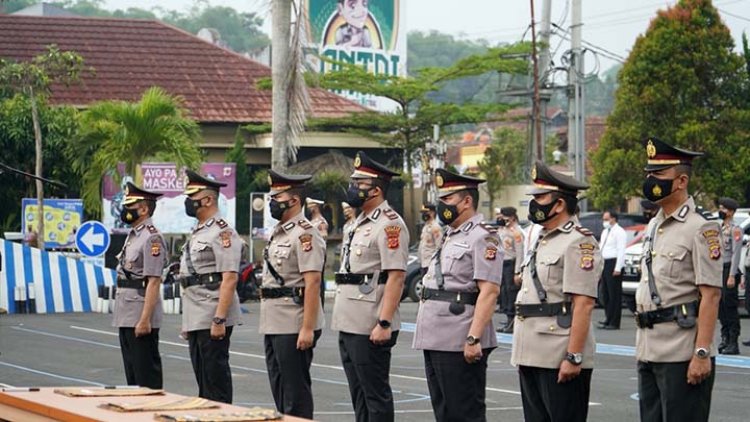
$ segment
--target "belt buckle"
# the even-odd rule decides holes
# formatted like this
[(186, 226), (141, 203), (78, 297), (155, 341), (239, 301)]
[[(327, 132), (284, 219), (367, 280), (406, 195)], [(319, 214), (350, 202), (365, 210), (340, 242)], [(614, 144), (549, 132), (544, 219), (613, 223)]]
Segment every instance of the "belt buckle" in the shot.
[(521, 314), (520, 309), (520, 304), (515, 304), (515, 309), (516, 313), (515, 316), (519, 321), (523, 321), (524, 320), (524, 316)]

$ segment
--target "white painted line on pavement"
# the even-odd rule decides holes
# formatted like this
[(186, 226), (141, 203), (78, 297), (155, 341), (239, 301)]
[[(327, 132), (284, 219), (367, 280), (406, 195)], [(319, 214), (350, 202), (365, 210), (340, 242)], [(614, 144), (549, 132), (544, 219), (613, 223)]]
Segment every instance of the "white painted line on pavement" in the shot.
[(64, 380), (69, 381), (73, 381), (86, 384), (98, 386), (104, 386), (107, 384), (103, 384), (82, 379), (64, 376), (43, 371), (38, 370), (24, 366), (16, 365), (5, 362), (0, 361), (0, 366), (4, 366), (46, 376)]

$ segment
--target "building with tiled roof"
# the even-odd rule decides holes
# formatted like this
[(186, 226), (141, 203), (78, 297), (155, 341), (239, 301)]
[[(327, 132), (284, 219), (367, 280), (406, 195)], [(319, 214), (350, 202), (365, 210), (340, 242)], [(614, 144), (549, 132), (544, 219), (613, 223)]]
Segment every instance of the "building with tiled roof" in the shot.
[[(257, 88), (257, 81), (271, 77), (271, 69), (248, 58), (212, 44), (182, 30), (158, 21), (126, 19), (0, 15), (0, 57), (18, 60), (28, 60), (45, 51), (48, 45), (55, 44), (62, 50), (75, 51), (83, 57), (85, 66), (94, 68), (94, 73), (84, 75), (81, 84), (70, 86), (53, 86), (50, 102), (84, 108), (88, 105), (101, 100), (137, 101), (148, 87), (159, 86), (173, 95), (181, 96), (190, 114), (201, 126), (204, 136), (203, 146), (208, 152), (207, 161), (223, 161), (224, 151), (232, 145), (237, 127), (249, 123), (269, 123), (272, 117), (271, 90)], [(340, 117), (364, 110), (360, 105), (325, 90), (310, 88), (311, 117), (325, 118)], [(351, 135), (308, 133), (302, 140), (301, 159), (306, 155), (304, 148), (345, 148), (355, 144), (360, 148), (380, 148), (379, 144), (360, 138), (353, 140)], [(261, 136), (252, 147), (256, 152), (248, 155), (248, 164), (270, 164), (271, 135)]]

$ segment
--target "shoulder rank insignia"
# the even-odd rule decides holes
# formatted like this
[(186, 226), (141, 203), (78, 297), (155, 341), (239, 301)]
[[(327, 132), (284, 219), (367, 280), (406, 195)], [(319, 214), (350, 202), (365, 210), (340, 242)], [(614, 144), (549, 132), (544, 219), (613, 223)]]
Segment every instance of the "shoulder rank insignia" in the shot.
[(223, 248), (227, 248), (231, 247), (231, 243), (232, 233), (230, 230), (225, 230), (220, 233), (220, 237), (222, 242), (222, 246)]
[(222, 229), (228, 227), (228, 223), (224, 220), (223, 219), (219, 219), (217, 222), (217, 225)]
[(306, 230), (313, 228), (313, 226), (308, 221), (303, 219), (298, 222), (298, 225), (302, 228)]
[(485, 222), (482, 222), (478, 225), (486, 231), (493, 234), (497, 233), (497, 229), (489, 224)]
[(299, 235), (300, 244), (301, 242), (302, 249), (304, 252), (308, 252), (312, 250), (313, 248), (312, 244), (312, 240), (313, 236), (310, 234), (304, 234), (300, 236)]
[(577, 231), (585, 236), (593, 236), (593, 233), (588, 229), (582, 226), (576, 226), (576, 231)]
[(486, 260), (493, 261), (496, 259), (497, 253), (497, 247), (493, 245), (487, 245), (484, 257)]
[(488, 244), (492, 244), (499, 247), (500, 243), (499, 239), (493, 236), (487, 236), (483, 238)]
[[(701, 207), (696, 207), (694, 211), (706, 220), (712, 221), (713, 220), (718, 220), (717, 216), (712, 215), (712, 213), (706, 210)], [(679, 213), (682, 214), (682, 208)], [(679, 215), (683, 218), (685, 217), (681, 215)], [(684, 213), (687, 214), (687, 212)]]
[(295, 223), (294, 222), (290, 222), (285, 225), (281, 227), (286, 231), (288, 231), (292, 229), (295, 225)]
[(397, 213), (391, 209), (386, 209), (385, 208), (384, 213), (390, 220), (394, 220), (399, 218), (397, 217), (399, 217)]
[(401, 227), (399, 226), (387, 226), (384, 228), (387, 238), (387, 247), (390, 249), (395, 249), (399, 248), (400, 243), (400, 239)]
[(149, 232), (149, 233), (153, 234), (157, 234), (158, 232), (158, 231), (155, 226), (151, 225), (146, 226), (146, 227)]

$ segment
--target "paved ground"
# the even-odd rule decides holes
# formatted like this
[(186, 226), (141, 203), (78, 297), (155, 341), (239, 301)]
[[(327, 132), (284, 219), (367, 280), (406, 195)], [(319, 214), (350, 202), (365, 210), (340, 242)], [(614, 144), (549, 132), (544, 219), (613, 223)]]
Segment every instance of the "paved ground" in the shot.
[[(110, 327), (111, 315), (93, 314), (60, 314), (56, 315), (32, 315), (0, 316), (0, 383), (16, 386), (108, 385), (124, 383), (118, 340), (114, 329)], [(598, 349), (597, 366), (594, 372), (589, 420), (615, 422), (637, 420), (636, 382), (632, 349), (634, 342), (634, 328), (630, 318), (625, 317), (623, 330), (612, 332), (597, 332)], [(232, 340), (232, 365), (235, 387), (235, 404), (272, 406), (260, 337), (257, 333), (258, 303), (243, 304), (249, 312), (245, 317), (246, 324), (235, 331)], [(397, 421), (433, 421), (426, 382), (423, 373), (423, 359), (420, 353), (411, 349), (413, 325), (406, 324), (394, 352), (391, 380), (396, 399)], [(313, 370), (316, 418), (323, 421), (353, 420), (345, 377), (340, 365), (335, 332), (325, 331), (316, 349)], [(716, 421), (747, 421), (746, 401), (750, 394), (750, 357), (719, 359), (712, 406), (712, 419)], [(491, 354), (487, 393), (488, 419), (493, 420), (522, 421), (521, 403), (516, 372), (510, 364), (509, 336), (500, 336), (501, 346)], [(162, 333), (161, 348), (165, 373), (165, 388), (173, 392), (190, 395), (197, 394), (185, 342), (178, 337), (179, 316), (167, 315)], [(416, 303), (404, 302), (401, 307), (404, 321), (415, 321)], [(749, 320), (743, 320), (746, 333), (750, 332)], [(593, 320), (602, 319), (601, 310), (597, 310)], [(750, 356), (750, 348), (743, 347), (742, 352)]]

